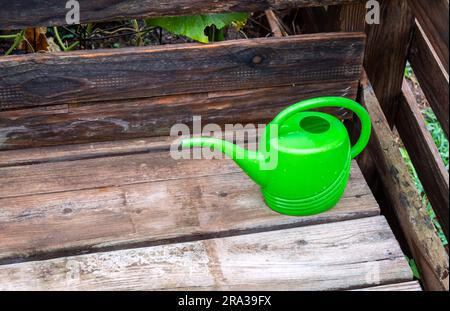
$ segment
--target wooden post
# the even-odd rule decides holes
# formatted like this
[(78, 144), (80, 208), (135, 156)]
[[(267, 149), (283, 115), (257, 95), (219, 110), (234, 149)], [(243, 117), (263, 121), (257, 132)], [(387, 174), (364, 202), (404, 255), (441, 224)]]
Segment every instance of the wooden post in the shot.
[(346, 31), (350, 32), (355, 31), (365, 31), (365, 19), (366, 9), (364, 3), (359, 3), (357, 4), (351, 4), (335, 6), (330, 6), (328, 10), (331, 20), (332, 25), (331, 27), (333, 31)]
[(408, 51), (414, 23), (414, 19), (406, 0), (379, 0), (380, 4), (381, 21), (379, 25), (367, 25), (366, 30), (368, 36), (367, 40), (366, 53), (364, 64), (368, 77), (372, 81), (374, 90), (377, 97), (391, 127), (395, 124), (396, 115), (398, 110), (398, 101), (401, 95), (401, 91)]

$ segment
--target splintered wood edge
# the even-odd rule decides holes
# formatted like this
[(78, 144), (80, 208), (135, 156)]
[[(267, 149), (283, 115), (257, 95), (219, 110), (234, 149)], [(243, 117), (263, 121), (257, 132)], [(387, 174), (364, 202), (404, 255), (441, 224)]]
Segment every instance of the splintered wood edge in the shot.
[(389, 284), (380, 286), (357, 289), (353, 291), (422, 291), (421, 284), (417, 281), (410, 281), (412, 282), (408, 282), (393, 284)]

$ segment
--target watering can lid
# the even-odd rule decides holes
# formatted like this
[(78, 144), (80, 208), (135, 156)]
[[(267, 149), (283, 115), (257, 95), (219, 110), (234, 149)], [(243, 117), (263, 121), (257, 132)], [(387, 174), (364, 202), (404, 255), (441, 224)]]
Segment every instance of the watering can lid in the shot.
[(297, 153), (311, 152), (311, 150), (320, 151), (330, 150), (340, 146), (344, 143), (349, 141), (348, 133), (345, 127), (341, 121), (332, 115), (319, 112), (310, 111), (298, 113), (294, 115), (285, 121), (278, 129), (278, 137), (272, 133), (271, 144), (278, 143), (277, 149)]

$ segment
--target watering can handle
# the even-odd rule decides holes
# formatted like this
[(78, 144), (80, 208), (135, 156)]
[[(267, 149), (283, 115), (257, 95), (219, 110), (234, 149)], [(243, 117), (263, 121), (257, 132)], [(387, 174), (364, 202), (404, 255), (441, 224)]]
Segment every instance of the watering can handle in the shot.
[(320, 108), (329, 107), (340, 107), (348, 109), (352, 111), (357, 115), (361, 122), (362, 127), (360, 136), (356, 144), (351, 148), (351, 157), (354, 158), (360, 154), (367, 145), (369, 141), (371, 133), (371, 121), (368, 113), (361, 105), (350, 99), (339, 97), (321, 97), (300, 102), (291, 106), (284, 110), (271, 121), (270, 124), (275, 125), (281, 125), (288, 119), (295, 114), (303, 111)]

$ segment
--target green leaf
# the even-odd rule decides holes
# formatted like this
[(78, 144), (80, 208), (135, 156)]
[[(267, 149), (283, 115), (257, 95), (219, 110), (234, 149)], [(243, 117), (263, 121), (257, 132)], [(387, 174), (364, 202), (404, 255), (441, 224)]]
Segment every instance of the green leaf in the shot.
[(408, 262), (411, 269), (413, 273), (414, 278), (418, 279), (420, 280), (421, 278), (420, 273), (414, 260), (414, 259), (411, 258), (411, 259), (406, 256), (405, 257)]
[(205, 29), (210, 26), (215, 25), (216, 28), (220, 30), (234, 22), (244, 22), (248, 19), (249, 15), (248, 13), (227, 13), (225, 14), (217, 14), (201, 15), (189, 16), (167, 17), (155, 18), (147, 19), (146, 22), (148, 26), (156, 26), (161, 27), (174, 34), (179, 35), (183, 35), (192, 39), (204, 43), (209, 43), (208, 37), (205, 34)]

